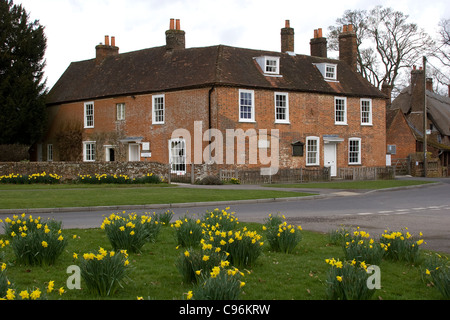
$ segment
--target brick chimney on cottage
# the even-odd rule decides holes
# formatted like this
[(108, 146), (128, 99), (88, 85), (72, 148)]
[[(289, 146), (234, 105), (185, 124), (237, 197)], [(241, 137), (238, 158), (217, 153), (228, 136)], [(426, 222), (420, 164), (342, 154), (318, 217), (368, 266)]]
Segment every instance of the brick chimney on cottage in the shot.
[(185, 31), (181, 30), (180, 25), (180, 20), (178, 19), (170, 19), (170, 26), (169, 30), (166, 31), (166, 49), (169, 50), (174, 50), (185, 49)]
[(324, 36), (323, 38), (322, 29), (321, 28), (314, 30), (314, 36), (311, 40), (310, 42), (310, 46), (311, 56), (327, 58), (327, 40)]
[(112, 56), (120, 54), (119, 53), (119, 49), (120, 48), (115, 45), (115, 37), (111, 37), (111, 44), (110, 42), (110, 38), (107, 34), (105, 37), (105, 44), (100, 43), (100, 44), (96, 46), (96, 64), (98, 65), (102, 63), (108, 56)]
[(294, 34), (294, 29), (290, 27), (290, 21), (286, 19), (285, 24), (285, 28), (281, 28), (281, 52), (285, 53), (288, 52), (294, 52), (294, 38), (295, 32)]
[(353, 69), (351, 70), (357, 71), (357, 40), (356, 33), (353, 28), (353, 24), (343, 25), (343, 30), (339, 36), (339, 60), (345, 61)]
[(423, 104), (426, 85), (425, 73), (422, 67), (416, 68), (416, 66), (413, 66), (413, 70), (411, 72), (411, 82), (410, 86), (411, 94), (411, 112), (423, 112), (424, 107)]

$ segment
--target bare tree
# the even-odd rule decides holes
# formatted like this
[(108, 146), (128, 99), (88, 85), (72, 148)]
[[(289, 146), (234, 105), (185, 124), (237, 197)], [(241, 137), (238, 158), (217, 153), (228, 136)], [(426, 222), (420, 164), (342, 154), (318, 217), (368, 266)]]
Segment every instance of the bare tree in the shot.
[[(430, 64), (429, 69), (429, 74), (435, 81), (433, 82), (434, 86), (434, 91), (444, 95), (448, 95), (448, 86), (450, 83), (450, 19), (444, 19), (439, 22), (439, 29), (438, 38), (436, 42), (436, 48), (433, 53), (432, 57), (433, 58), (433, 64)], [(435, 60), (437, 67), (434, 66)]]
[(410, 67), (421, 60), (422, 56), (428, 54), (427, 50), (431, 50), (434, 44), (431, 38), (414, 23), (408, 22), (408, 15), (390, 8), (385, 8), (377, 6), (371, 10), (349, 10), (345, 12), (342, 18), (337, 19), (337, 26), (330, 27), (329, 39), (331, 49), (337, 49), (337, 38), (343, 25), (352, 23), (357, 34), (358, 40), (358, 70), (366, 79), (379, 88), (385, 83), (393, 88), (396, 86), (396, 82), (401, 74), (402, 69)]

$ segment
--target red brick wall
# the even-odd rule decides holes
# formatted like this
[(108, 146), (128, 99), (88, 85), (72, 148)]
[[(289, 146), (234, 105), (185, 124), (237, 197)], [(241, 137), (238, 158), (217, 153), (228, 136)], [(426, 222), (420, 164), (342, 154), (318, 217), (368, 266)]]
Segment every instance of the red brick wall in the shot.
[(386, 145), (385, 102), (381, 99), (372, 99), (372, 106), (373, 112), (372, 117), (373, 126), (361, 126), (360, 98), (347, 97), (347, 125), (335, 125), (334, 114), (334, 96), (309, 93), (289, 93), (289, 116), (290, 124), (275, 124), (274, 91), (264, 90), (255, 90), (255, 123), (239, 123), (239, 88), (217, 88), (219, 114), (216, 120), (218, 128), (222, 130), (231, 129), (253, 129), (257, 131), (261, 129), (280, 129), (280, 167), (305, 167), (306, 156), (300, 157), (292, 157), (292, 143), (298, 141), (306, 142), (306, 136), (317, 136), (321, 138), (320, 145), (321, 149), (320, 154), (321, 166), (323, 166), (323, 135), (335, 135), (345, 140), (337, 144), (337, 160), (339, 168), (348, 166), (348, 138), (362, 138), (362, 166), (386, 166)]
[[(348, 166), (348, 139), (352, 137), (362, 138), (362, 166), (384, 166), (386, 150), (385, 121), (385, 102), (381, 99), (372, 100), (373, 114), (373, 126), (361, 126), (360, 113), (360, 98), (347, 97), (347, 125), (334, 125), (334, 96), (309, 93), (289, 92), (289, 112), (290, 124), (275, 124), (274, 90), (255, 90), (255, 123), (239, 123), (239, 88), (223, 87), (216, 87), (209, 96), (209, 88), (194, 89), (181, 91), (165, 92), (165, 125), (152, 124), (152, 94), (95, 100), (95, 127), (91, 129), (83, 129), (83, 141), (97, 141), (97, 161), (105, 161), (104, 145), (121, 145), (118, 140), (128, 137), (143, 137), (142, 142), (151, 142), (152, 157), (140, 160), (168, 163), (168, 142), (174, 130), (181, 128), (187, 129), (191, 134), (193, 148), (194, 140), (194, 121), (202, 121), (204, 133), (209, 127), (208, 105), (211, 101), (211, 128), (221, 129), (225, 140), (225, 129), (261, 130), (280, 129), (280, 167), (305, 167), (306, 151), (304, 157), (292, 157), (292, 143), (298, 141), (305, 143), (307, 136), (320, 136), (320, 160), (323, 167), (323, 135), (335, 135), (345, 140), (337, 145), (337, 160), (339, 168)], [(46, 143), (55, 143), (55, 136), (65, 122), (78, 122), (83, 124), (84, 102), (77, 102), (49, 108), (50, 120), (49, 132), (44, 143), (44, 154)], [(126, 103), (126, 121), (116, 121), (116, 103)], [(120, 160), (127, 160), (127, 148), (122, 146)], [(54, 149), (54, 160), (58, 161), (58, 151)], [(203, 142), (202, 151), (209, 143)]]
[(416, 152), (416, 140), (412, 133), (410, 128), (400, 110), (396, 115), (387, 131), (387, 145), (396, 145), (396, 154), (391, 156), (392, 161), (399, 159), (405, 159), (411, 154)]

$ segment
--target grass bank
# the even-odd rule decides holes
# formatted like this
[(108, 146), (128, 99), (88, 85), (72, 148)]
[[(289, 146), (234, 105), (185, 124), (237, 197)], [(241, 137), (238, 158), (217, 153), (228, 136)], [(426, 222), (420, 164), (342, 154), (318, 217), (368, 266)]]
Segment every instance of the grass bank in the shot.
[(277, 198), (307, 196), (312, 194), (284, 191), (258, 190), (203, 189), (197, 188), (169, 187), (165, 185), (149, 185), (139, 186), (119, 185), (115, 186), (111, 185), (45, 185), (0, 185), (0, 209), (50, 208), (102, 206), (127, 205), (141, 205), (198, 202), (243, 200), (256, 199)]

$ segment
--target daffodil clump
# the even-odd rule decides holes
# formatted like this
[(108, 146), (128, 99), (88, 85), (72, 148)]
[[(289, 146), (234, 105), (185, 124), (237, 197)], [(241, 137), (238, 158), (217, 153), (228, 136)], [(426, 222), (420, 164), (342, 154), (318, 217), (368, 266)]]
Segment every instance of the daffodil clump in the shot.
[(270, 215), (265, 221), (263, 227), (263, 231), (265, 231), (268, 242), (270, 246), (271, 250), (279, 252), (288, 253), (292, 253), (298, 244), (302, 240), (302, 236), (301, 232), (302, 230), (301, 226), (295, 226), (291, 224), (288, 224), (284, 215), (276, 215), (274, 216)]
[(10, 283), (6, 275), (6, 273), (5, 271), (7, 266), (6, 263), (0, 263), (0, 298), (5, 297), (6, 293), (7, 293), (8, 287)]
[(425, 272), (426, 276), (430, 278), (430, 282), (432, 286), (436, 287), (445, 299), (450, 299), (450, 262), (448, 257), (440, 255), (436, 253), (428, 256), (425, 261)]
[(158, 235), (161, 227), (161, 224), (151, 215), (144, 214), (139, 216), (135, 213), (129, 213), (123, 212), (121, 213), (114, 213), (104, 219), (100, 228), (105, 231), (108, 238), (114, 250), (126, 250), (131, 253), (141, 252), (140, 251), (143, 245), (150, 241), (156, 241)]
[(226, 231), (233, 230), (237, 228), (239, 224), (238, 218), (235, 216), (235, 212), (229, 212), (229, 207), (221, 210), (217, 208), (211, 211), (207, 211), (204, 215), (202, 220), (203, 224), (202, 227), (207, 229), (213, 226), (220, 227), (221, 231)]
[(81, 257), (76, 253), (72, 256), (76, 259), (79, 260), (81, 276), (85, 283), (88, 291), (93, 294), (103, 296), (109, 296), (115, 293), (118, 288), (122, 286), (121, 283), (127, 275), (127, 269), (129, 266), (128, 254), (126, 250), (114, 251), (109, 252), (100, 247), (97, 253), (84, 253)]
[(328, 233), (328, 238), (330, 243), (336, 245), (343, 245), (347, 242), (350, 237), (351, 239), (351, 231), (349, 230), (345, 227), (339, 227), (341, 228), (330, 230)]
[(192, 248), (200, 246), (200, 241), (203, 237), (202, 220), (186, 215), (180, 219), (176, 220), (171, 226), (175, 231), (175, 238), (178, 246), (186, 248)]
[(361, 230), (360, 231), (358, 227), (353, 233), (347, 236), (346, 241), (343, 246), (344, 254), (346, 259), (350, 260), (354, 259), (361, 262), (364, 261), (367, 263), (376, 265), (380, 263), (384, 255), (388, 251), (388, 246), (381, 242), (376, 241), (372, 238), (368, 232)]
[[(222, 252), (220, 248), (215, 248), (210, 244), (206, 244), (202, 238), (201, 243), (201, 249), (196, 249), (190, 248), (181, 250), (180, 254), (176, 262), (176, 266), (182, 278), (184, 283), (197, 283), (202, 273), (220, 264), (227, 259), (228, 255), (226, 252)], [(178, 250), (181, 247), (177, 247)]]
[(157, 221), (162, 225), (160, 226), (169, 226), (170, 224), (171, 219), (173, 218), (174, 214), (173, 210), (165, 210), (167, 211), (156, 213), (154, 211), (153, 215)]
[(199, 271), (200, 273), (200, 279), (192, 291), (188, 291), (186, 299), (191, 300), (238, 300), (242, 292), (242, 288), (245, 286), (245, 282), (243, 281), (244, 273), (234, 267), (230, 267), (229, 261), (223, 261), (218, 265), (213, 267), (212, 269)]
[(365, 300), (370, 299), (373, 295), (376, 289), (368, 289), (367, 282), (369, 275), (367, 272), (368, 265), (364, 262), (357, 262), (356, 260), (348, 261), (342, 261), (331, 258), (324, 261), (330, 265), (327, 275), (326, 285), (326, 290), (327, 298), (333, 300)]
[(12, 248), (16, 256), (18, 262), (30, 265), (52, 265), (62, 253), (67, 244), (67, 241), (62, 234), (61, 227), (61, 222), (50, 220), (44, 223), (40, 217), (35, 219), (30, 215), (27, 217), (24, 213), (20, 216), (14, 215), (12, 219), (6, 218), (4, 222), (5, 232), (10, 240)]
[(61, 176), (52, 173), (48, 174), (45, 172), (41, 172), (43, 173), (38, 173), (29, 175), (25, 175), (12, 173), (7, 175), (0, 176), (0, 183), (17, 184), (30, 184), (37, 183), (48, 184), (52, 184), (59, 183), (61, 179)]
[(390, 232), (386, 229), (380, 238), (380, 242), (384, 244), (388, 247), (385, 257), (388, 259), (396, 261), (404, 261), (413, 263), (418, 261), (420, 257), (420, 247), (424, 242), (422, 238), (422, 233), (420, 232), (418, 238), (409, 233), (408, 229), (405, 228), (401, 231)]

